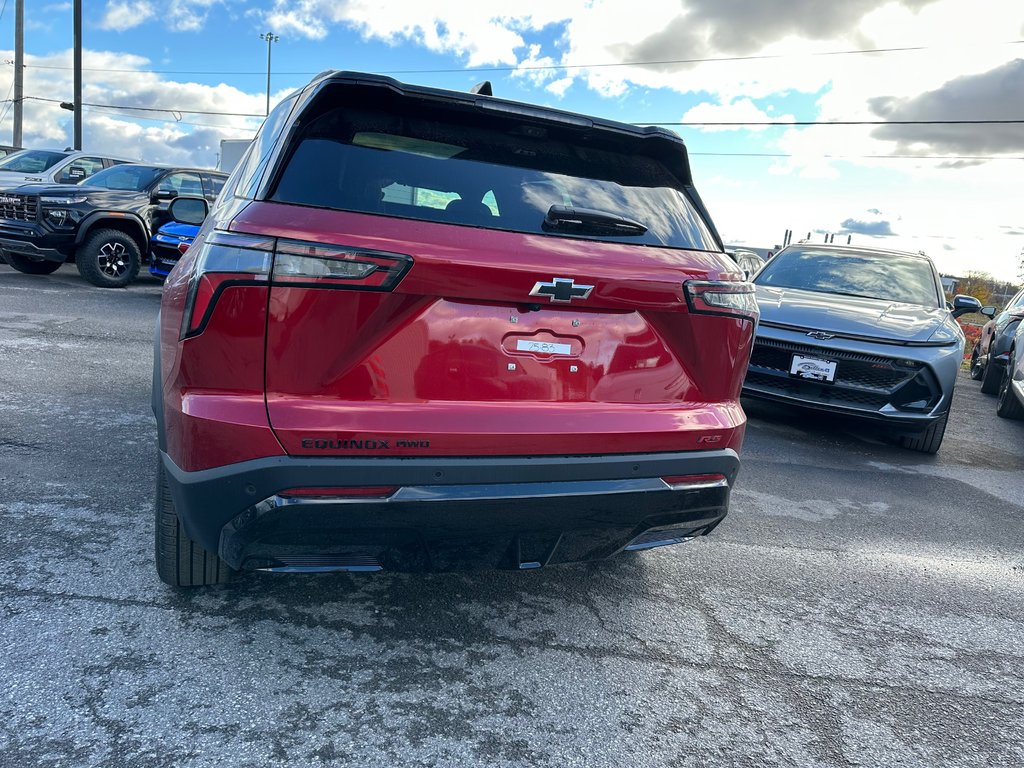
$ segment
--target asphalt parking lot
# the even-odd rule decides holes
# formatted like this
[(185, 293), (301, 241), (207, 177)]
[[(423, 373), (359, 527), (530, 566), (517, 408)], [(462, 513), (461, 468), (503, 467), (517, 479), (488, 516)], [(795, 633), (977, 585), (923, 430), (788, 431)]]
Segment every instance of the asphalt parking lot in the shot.
[(996, 418), (994, 401), (963, 377), (944, 446), (935, 458), (908, 452), (844, 423), (752, 403), (741, 476), (727, 521), (708, 539), (603, 563), (519, 573), (294, 577), (256, 574), (223, 588), (178, 593), (158, 582), (152, 564), (155, 429), (149, 406), (153, 326), (161, 287), (146, 279), (121, 292), (91, 288), (68, 266), (49, 277), (28, 277), (0, 264), (0, 729), (0, 766), (775, 766), (1020, 766), (1024, 756), (1024, 424)]

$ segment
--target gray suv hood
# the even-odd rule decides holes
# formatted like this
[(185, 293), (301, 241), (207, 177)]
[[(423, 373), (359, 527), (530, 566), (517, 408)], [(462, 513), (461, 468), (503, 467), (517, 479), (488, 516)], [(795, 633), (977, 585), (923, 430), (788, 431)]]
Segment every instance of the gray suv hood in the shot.
[(801, 329), (826, 331), (834, 334), (875, 338), (897, 343), (926, 342), (935, 332), (948, 314), (946, 309), (867, 298), (847, 296), (787, 288), (780, 288), (757, 285), (756, 290), (761, 322), (770, 325), (785, 325)]

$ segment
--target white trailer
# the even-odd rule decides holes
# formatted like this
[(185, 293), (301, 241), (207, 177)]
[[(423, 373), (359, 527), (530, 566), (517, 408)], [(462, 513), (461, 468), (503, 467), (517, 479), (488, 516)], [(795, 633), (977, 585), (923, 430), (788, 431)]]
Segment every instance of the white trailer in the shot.
[(220, 143), (220, 152), (217, 169), (226, 172), (230, 172), (241, 158), (251, 143), (251, 140), (222, 139)]

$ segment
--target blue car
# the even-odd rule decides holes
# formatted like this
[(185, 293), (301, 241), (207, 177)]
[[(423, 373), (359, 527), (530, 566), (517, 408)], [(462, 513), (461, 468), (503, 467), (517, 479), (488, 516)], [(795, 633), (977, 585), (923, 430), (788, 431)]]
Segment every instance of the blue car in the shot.
[(150, 241), (150, 259), (149, 270), (151, 274), (162, 279), (166, 277), (182, 255), (192, 243), (199, 230), (199, 226), (191, 224), (181, 223), (172, 221), (161, 227), (153, 236)]

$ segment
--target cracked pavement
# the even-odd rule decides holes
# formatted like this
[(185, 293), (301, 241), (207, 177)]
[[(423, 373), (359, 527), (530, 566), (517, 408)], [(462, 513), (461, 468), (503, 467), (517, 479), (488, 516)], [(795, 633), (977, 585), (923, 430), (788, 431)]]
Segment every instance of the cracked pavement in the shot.
[(458, 575), (251, 575), (223, 588), (178, 592), (159, 583), (152, 564), (155, 427), (149, 409), (151, 342), (160, 286), (146, 279), (121, 292), (91, 288), (68, 265), (50, 277), (28, 277), (0, 264), (0, 689), (0, 765), (5, 766), (651, 766), (1019, 766), (1024, 761), (1024, 423), (1001, 420), (976, 382), (962, 378), (945, 444), (936, 458), (909, 453), (852, 424), (755, 403), (730, 516), (710, 538), (600, 563), (523, 572)]

